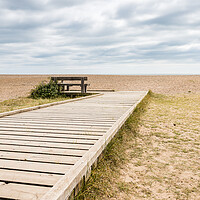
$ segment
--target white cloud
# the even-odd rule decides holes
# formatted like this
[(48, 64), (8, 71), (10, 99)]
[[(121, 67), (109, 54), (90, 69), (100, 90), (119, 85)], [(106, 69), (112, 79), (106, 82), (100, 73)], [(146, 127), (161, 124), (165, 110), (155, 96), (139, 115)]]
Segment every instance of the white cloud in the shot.
[(0, 73), (102, 73), (121, 73), (125, 74), (144, 73), (174, 73), (180, 70), (180, 66), (182, 66), (182, 73), (200, 73), (199, 59), (200, 49), (200, 2), (197, 0), (192, 1), (186, 0), (174, 0), (170, 1), (146, 0), (142, 1), (138, 0), (95, 0), (91, 1), (87, 0), (47, 0), (43, 1), (35, 0), (0, 0)]

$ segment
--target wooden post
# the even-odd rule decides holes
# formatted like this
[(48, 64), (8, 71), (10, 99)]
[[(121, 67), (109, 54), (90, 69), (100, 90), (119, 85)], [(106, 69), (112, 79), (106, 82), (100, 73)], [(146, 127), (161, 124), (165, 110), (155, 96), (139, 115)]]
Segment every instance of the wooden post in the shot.
[(85, 93), (84, 82), (84, 77), (81, 77), (81, 93)]

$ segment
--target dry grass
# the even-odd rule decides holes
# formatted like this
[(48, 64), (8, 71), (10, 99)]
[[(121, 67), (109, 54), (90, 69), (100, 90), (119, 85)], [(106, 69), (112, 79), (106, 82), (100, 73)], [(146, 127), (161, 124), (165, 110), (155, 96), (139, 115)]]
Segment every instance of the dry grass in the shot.
[(26, 97), (19, 97), (21, 98), (6, 100), (2, 102), (0, 102), (0, 113), (14, 110), (24, 108), (40, 105), (54, 102), (61, 101), (68, 99), (70, 98), (65, 97), (61, 97), (53, 99), (34, 99)]
[(183, 95), (169, 96), (153, 94), (150, 99), (148, 106), (144, 106), (137, 110), (133, 115), (126, 123), (112, 143), (108, 147), (104, 158), (99, 164), (97, 168), (93, 170), (92, 175), (87, 184), (84, 191), (76, 199), (113, 199), (122, 200), (126, 199), (143, 200), (163, 200), (167, 199), (190, 200), (196, 200), (200, 199), (200, 138), (199, 134), (200, 130), (200, 95)]

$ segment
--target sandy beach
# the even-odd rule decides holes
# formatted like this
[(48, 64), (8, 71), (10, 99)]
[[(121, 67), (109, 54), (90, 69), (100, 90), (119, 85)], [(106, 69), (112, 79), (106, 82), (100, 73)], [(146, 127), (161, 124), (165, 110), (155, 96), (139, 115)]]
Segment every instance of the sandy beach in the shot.
[[(112, 89), (120, 91), (134, 91), (151, 90), (156, 93), (166, 94), (189, 93), (187, 92), (196, 93), (200, 93), (200, 75), (159, 75), (155, 76), (123, 75), (81, 75), (88, 77), (88, 83), (90, 83), (89, 89)], [(0, 101), (11, 99), (19, 97), (26, 96), (30, 93), (31, 89), (44, 80), (48, 80), (48, 76), (49, 77), (54, 75), (0, 75)], [(78, 76), (76, 75), (60, 75), (63, 76)]]

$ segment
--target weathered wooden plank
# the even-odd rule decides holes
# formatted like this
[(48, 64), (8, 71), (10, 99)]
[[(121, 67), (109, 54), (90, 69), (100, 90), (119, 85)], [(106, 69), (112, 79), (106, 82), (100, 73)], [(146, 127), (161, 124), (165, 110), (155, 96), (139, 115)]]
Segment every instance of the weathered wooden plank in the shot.
[(71, 117), (61, 118), (50, 117), (46, 116), (48, 117), (43, 118), (45, 117), (18, 117), (14, 118), (9, 117), (3, 118), (5, 119), (20, 120), (18, 119), (23, 120), (27, 120), (36, 121), (34, 120), (40, 121), (42, 120), (50, 122), (89, 122), (93, 123), (95, 122), (99, 123), (100, 122), (105, 123), (103, 122), (107, 123), (111, 123), (115, 122), (117, 118), (113, 117), (108, 118), (104, 119), (106, 118), (85, 118), (87, 117), (83, 118), (78, 117), (70, 118)]
[(45, 187), (22, 184), (17, 184), (11, 183), (7, 184), (3, 183), (4, 184), (0, 184), (0, 199), (4, 198), (25, 200), (39, 200), (49, 189), (49, 187)]
[[(124, 112), (122, 111), (126, 109), (121, 110), (121, 111), (115, 108), (115, 110), (113, 109), (104, 109), (103, 107), (100, 109), (96, 109), (90, 108), (94, 110), (95, 111), (91, 113), (87, 109), (83, 110), (79, 109), (80, 112), (77, 111), (79, 110), (72, 110), (70, 113), (69, 111), (65, 113), (57, 113), (57, 114), (52, 111), (54, 117), (61, 117), (61, 118), (65, 116), (71, 117), (70, 116), (76, 117), (80, 116), (82, 118), (93, 116), (96, 118), (109, 118), (114, 115), (111, 114), (118, 115), (119, 115), (120, 112)], [(45, 113), (46, 112), (41, 113), (41, 116), (49, 116), (51, 112), (50, 113), (50, 109), (49, 111)], [(30, 113), (23, 113), (23, 116), (31, 116)], [(40, 112), (36, 113), (38, 112), (33, 112), (33, 116), (38, 116), (36, 115)], [(96, 116), (94, 112), (99, 112), (101, 111), (101, 113), (98, 113)], [(88, 116), (89, 112), (90, 114), (92, 115)], [(80, 113), (83, 112), (85, 113)], [(87, 108), (89, 109), (89, 107)], [(77, 107), (76, 109), (78, 109)]]
[[(87, 114), (89, 114), (88, 110), (82, 110), (78, 109), (81, 111), (79, 112), (78, 112), (78, 110), (74, 111), (73, 109), (73, 113), (66, 112), (68, 113), (64, 114), (66, 113), (55, 114), (52, 112), (44, 113), (46, 112), (42, 113), (34, 111), (25, 113), (18, 114), (20, 115), (16, 117), (22, 118), (20, 117), (37, 117), (42, 118), (44, 117), (53, 118), (51, 117), (56, 118), (70, 118), (72, 116), (76, 118), (80, 117), (81, 118), (91, 118), (93, 117), (97, 119), (108, 119), (116, 116), (113, 116), (113, 114), (115, 115), (116, 114), (117, 116), (120, 115), (120, 111), (116, 109), (115, 111), (113, 110), (106, 110), (105, 113), (102, 109), (98, 110), (93, 109), (94, 111), (89, 115)], [(99, 112), (96, 116), (94, 112)], [(10, 116), (11, 119), (14, 116)], [(55, 115), (50, 115), (51, 113)], [(85, 112), (81, 114), (82, 113), (79, 113), (81, 112)], [(38, 114), (38, 113), (40, 113), (39, 117)], [(123, 112), (122, 110), (121, 112)], [(112, 112), (113, 111), (115, 112)]]
[(56, 155), (52, 156), (53, 155), (37, 154), (32, 153), (26, 152), (28, 153), (21, 152), (17, 152), (1, 151), (0, 149), (0, 159), (10, 159), (15, 160), (30, 161), (34, 161), (48, 163), (62, 164), (66, 164), (70, 165), (74, 164), (78, 161), (80, 157), (66, 156), (60, 156)]
[(40, 172), (55, 174), (61, 174), (61, 175), (66, 173), (72, 166), (73, 165), (66, 165), (51, 163), (44, 163), (40, 162), (24, 161), (12, 160), (0, 159), (0, 168), (3, 169), (9, 169), (25, 171)]
[(79, 144), (73, 143), (75, 144), (65, 143), (58, 143), (39, 141), (28, 141), (26, 142), (22, 140), (13, 140), (5, 139), (1, 139), (0, 142), (0, 144), (14, 145), (19, 146), (25, 146), (42, 147), (50, 148), (67, 149), (73, 149), (88, 150), (93, 145), (83, 144)]
[(93, 132), (104, 133), (109, 128), (105, 128), (101, 127), (103, 128), (84, 127), (83, 128), (75, 126), (63, 127), (49, 126), (45, 126), (39, 125), (41, 126), (37, 125), (39, 126), (33, 125), (14, 125), (4, 124), (0, 124), (0, 129), (13, 128), (16, 129), (22, 129), (39, 130), (44, 130), (53, 131), (51, 130), (56, 131), (54, 130), (59, 131), (73, 131), (80, 132), (78, 131)]
[[(21, 183), (33, 185), (33, 184), (42, 186), (43, 185), (48, 186), (52, 186), (62, 177), (61, 175), (53, 174), (31, 172), (15, 170), (1, 169), (0, 170), (0, 181), (2, 181), (8, 183)], [(1, 192), (0, 195), (1, 197)]]
[(56, 129), (54, 130), (55, 129), (50, 130), (46, 129), (47, 130), (30, 128), (18, 127), (16, 128), (0, 127), (0, 131), (9, 131), (7, 132), (13, 131), (17, 132), (36, 133), (48, 133), (48, 134), (52, 133), (59, 134), (63, 134), (67, 136), (68, 134), (73, 135), (85, 135), (98, 136), (102, 136), (104, 132), (99, 132), (95, 131), (97, 132), (90, 131), (86, 130), (88, 131), (81, 130), (83, 131), (79, 130), (80, 131), (74, 130), (68, 130), (64, 131), (62, 130), (56, 131)]
[(3, 126), (15, 126), (34, 127), (42, 127), (46, 128), (49, 127), (54, 128), (59, 130), (59, 128), (66, 129), (73, 128), (84, 129), (101, 130), (106, 130), (110, 128), (112, 126), (110, 125), (100, 124), (96, 125), (92, 124), (82, 124), (78, 123), (64, 124), (60, 123), (60, 124), (47, 123), (43, 122), (21, 122), (17, 121), (11, 122), (1, 122), (0, 120), (0, 125)]
[[(102, 112), (96, 115), (93, 113), (91, 113), (91, 116), (93, 116), (96, 118), (104, 117), (107, 118), (110, 116), (116, 115), (117, 116), (129, 107), (131, 106), (125, 106), (117, 107), (115, 106), (111, 107), (103, 106), (98, 109), (94, 107), (84, 105), (82, 106), (85, 106), (85, 109), (81, 109), (81, 106), (79, 109), (80, 112), (77, 111), (79, 110), (70, 109), (70, 110), (65, 109), (65, 113), (64, 111), (51, 110), (45, 111), (42, 113), (42, 116), (47, 116), (51, 114), (53, 114), (54, 117), (74, 116), (78, 116), (79, 115), (81, 117), (88, 117), (89, 110), (87, 109), (92, 109), (96, 112)], [(32, 114), (36, 117), (39, 112), (39, 111), (36, 111)], [(30, 116), (30, 113), (24, 113), (23, 116)], [(75, 108), (77, 109), (77, 107)], [(81, 113), (82, 112), (84, 113)]]
[(21, 118), (23, 117), (17, 118), (11, 118), (14, 120), (25, 120), (38, 121), (43, 122), (47, 121), (52, 122), (61, 122), (65, 123), (68, 122), (66, 123), (75, 122), (82, 122), (99, 123), (112, 123), (116, 121), (117, 119), (117, 117), (103, 118), (96, 118), (92, 117), (84, 118), (79, 118), (77, 114), (77, 117), (66, 118), (62, 117), (64, 118), (60, 118), (52, 117), (50, 118), (47, 116), (39, 118), (41, 117), (33, 117), (31, 120), (31, 117), (25, 117)]
[(114, 122), (107, 122), (107, 123), (105, 122), (103, 123), (99, 122), (101, 123), (95, 122), (97, 123), (93, 122), (70, 122), (66, 123), (66, 120), (62, 122), (55, 122), (51, 121), (51, 122), (43, 120), (41, 123), (41, 121), (31, 120), (19, 120), (19, 118), (16, 122), (16, 119), (14, 120), (4, 118), (0, 118), (0, 123), (3, 124), (20, 124), (20, 125), (22, 124), (31, 125), (35, 124), (40, 125), (47, 125), (64, 126), (75, 125), (79, 127), (79, 126), (83, 127), (82, 126), (86, 127), (85, 126), (103, 127), (111, 127), (113, 123)]
[(51, 138), (68, 139), (76, 139), (89, 140), (93, 141), (98, 140), (101, 136), (97, 135), (83, 134), (78, 134), (62, 133), (56, 133), (42, 132), (20, 131), (12, 130), (8, 131), (4, 131), (0, 130), (0, 135), (8, 135), (9, 138), (9, 135), (14, 135), (25, 136), (38, 137)]
[(75, 156), (82, 156), (87, 152), (86, 150), (72, 149), (64, 149), (50, 148), (40, 147), (22, 146), (16, 146), (6, 145), (0, 144), (0, 150), (3, 151), (23, 152), (36, 153), (40, 154), (57, 155)]
[[(86, 114), (90, 113), (88, 109), (90, 108), (91, 109), (95, 111), (95, 112), (92, 112), (90, 116), (95, 116), (93, 117), (99, 118), (103, 117), (108, 118), (112, 115), (110, 114), (117, 114), (117, 115), (127, 109), (127, 107), (119, 107), (117, 108), (113, 106), (114, 107), (108, 108), (110, 107), (104, 107), (103, 105), (97, 109), (97, 108), (89, 106), (88, 102), (86, 105), (77, 106), (75, 103), (76, 107), (72, 108), (72, 105), (71, 107), (67, 107), (61, 106), (60, 108), (60, 112), (57, 112), (57, 110), (49, 108), (43, 109), (43, 112), (40, 112), (40, 110), (37, 110), (29, 112), (19, 114), (18, 118), (19, 117), (32, 116), (37, 116), (38, 113), (42, 114), (40, 116), (40, 117), (44, 116), (48, 116), (51, 117), (51, 115), (49, 114), (53, 113), (54, 115), (52, 116), (61, 117), (66, 116), (70, 117), (71, 115), (78, 116), (78, 113), (80, 117), (90, 117)], [(98, 111), (102, 111), (101, 112), (96, 115), (94, 114)], [(81, 107), (84, 106), (84, 109)], [(77, 112), (80, 111), (82, 112)], [(104, 105), (106, 106), (106, 104)], [(11, 115), (10, 117), (12, 117)]]
[(1, 143), (1, 139), (17, 140), (24, 141), (32, 141), (45, 142), (60, 143), (64, 145), (65, 143), (72, 144), (81, 144), (92, 145), (94, 144), (96, 140), (77, 139), (65, 138), (53, 138), (41, 137), (37, 136), (35, 137), (27, 135), (26, 136), (16, 135), (1, 135), (0, 133), (0, 141)]
[[(106, 107), (106, 108), (104, 107), (97, 109), (88, 106), (87, 108), (83, 109), (79, 108), (79, 113), (78, 110), (69, 110), (65, 109), (65, 112), (60, 111), (60, 112), (55, 111), (57, 110), (50, 110), (42, 112), (42, 115), (40, 116), (47, 116), (51, 114), (53, 114), (54, 117), (74, 116), (78, 116), (79, 115), (81, 117), (88, 117), (89, 110), (88, 110), (89, 108), (94, 110), (96, 112), (102, 112), (96, 115), (94, 114), (96, 113), (91, 113), (90, 117), (91, 116), (95, 116), (93, 117), (98, 118), (103, 117), (108, 118), (110, 116), (117, 115), (115, 116), (121, 115), (119, 114), (123, 112), (129, 107), (117, 107), (117, 110), (115, 105), (113, 108)], [(35, 111), (33, 114), (33, 116), (37, 116), (38, 113), (40, 113), (39, 111)], [(23, 116), (30, 116), (30, 113), (24, 113)], [(82, 112), (84, 113), (81, 113)]]
[(26, 114), (21, 115), (19, 114), (14, 117), (15, 116), (8, 116), (5, 118), (10, 119), (52, 119), (56, 120), (56, 119), (60, 120), (77, 119), (89, 119), (108, 120), (112, 120), (113, 118), (117, 119), (117, 117), (113, 116), (107, 116), (109, 115), (101, 116), (97, 114), (95, 117), (95, 115), (89, 116), (88, 115), (80, 116), (80, 113), (79, 116), (77, 112), (77, 115), (72, 117), (70, 116), (72, 115), (65, 115), (65, 117), (53, 116), (48, 115), (44, 117), (40, 115), (35, 115), (37, 114), (33, 115), (28, 114), (24, 115)]

